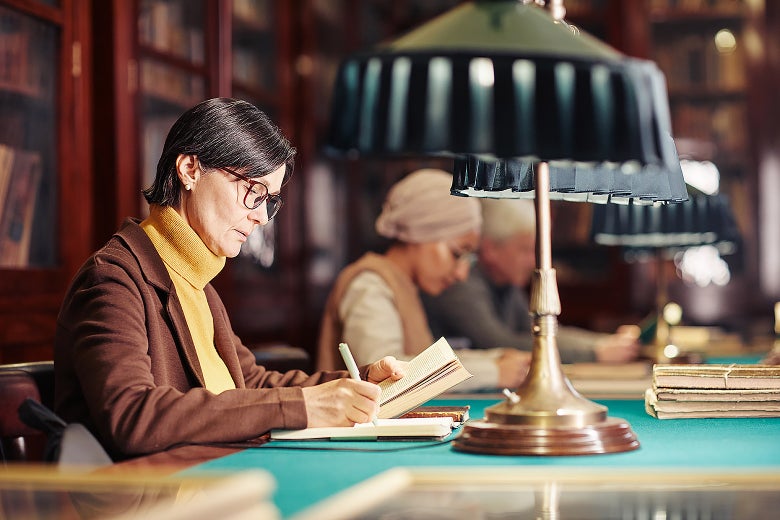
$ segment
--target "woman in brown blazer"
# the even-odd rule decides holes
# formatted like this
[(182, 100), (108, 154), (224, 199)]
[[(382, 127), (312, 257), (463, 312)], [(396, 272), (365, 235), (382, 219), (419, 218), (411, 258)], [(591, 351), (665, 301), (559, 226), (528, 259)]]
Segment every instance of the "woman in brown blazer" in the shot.
[(403, 376), (403, 363), (388, 357), (361, 369), (362, 381), (351, 380), (345, 371), (320, 372), (310, 375), (297, 370), (282, 373), (265, 370), (233, 332), (224, 306), (210, 282), (223, 268), (227, 257), (235, 257), (254, 228), (267, 224), (283, 204), (279, 193), (292, 172), (295, 149), (263, 112), (246, 102), (229, 99), (211, 99), (192, 108), (179, 118), (167, 136), (153, 185), (143, 192), (151, 208), (146, 220), (128, 219), (107, 244), (86, 261), (72, 282), (59, 314), (55, 346), (55, 411), (67, 421), (85, 424), (115, 459), (160, 451), (179, 444), (241, 441), (257, 437), (271, 429), (347, 425), (371, 420), (378, 413), (379, 381)]

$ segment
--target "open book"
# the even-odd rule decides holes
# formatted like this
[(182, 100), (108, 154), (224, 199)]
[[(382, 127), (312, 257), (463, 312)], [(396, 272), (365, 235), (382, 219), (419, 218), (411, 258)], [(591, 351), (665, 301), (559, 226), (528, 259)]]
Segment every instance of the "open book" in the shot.
[(299, 430), (271, 430), (271, 438), (282, 440), (320, 439), (374, 439), (387, 437), (398, 438), (439, 438), (449, 434), (454, 425), (452, 416), (444, 417), (397, 418), (472, 376), (463, 366), (448, 343), (443, 337), (408, 362), (405, 376), (397, 381), (386, 381), (379, 384), (382, 391), (380, 398), (380, 409), (376, 423), (357, 424), (351, 427), (338, 427), (310, 428)]
[(408, 363), (405, 376), (397, 381), (385, 381), (379, 384), (381, 390), (379, 418), (392, 418), (397, 417), (446, 391), (473, 376), (463, 366), (446, 340), (442, 337)]

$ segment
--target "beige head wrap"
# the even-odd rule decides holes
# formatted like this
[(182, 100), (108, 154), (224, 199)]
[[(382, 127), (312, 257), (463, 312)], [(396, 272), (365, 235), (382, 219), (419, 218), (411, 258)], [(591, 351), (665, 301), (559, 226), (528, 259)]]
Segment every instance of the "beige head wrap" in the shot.
[(453, 239), (473, 230), (479, 231), (481, 224), (480, 204), (476, 199), (450, 195), (452, 176), (444, 171), (436, 169), (421, 169), (408, 175), (394, 185), (389, 191), (375, 225), (377, 233), (381, 236), (409, 243), (422, 243)]
[(533, 200), (527, 199), (480, 199), (482, 206), (482, 213), (483, 219), (482, 232), (483, 236), (494, 241), (499, 242), (519, 233), (535, 233), (535, 209)]

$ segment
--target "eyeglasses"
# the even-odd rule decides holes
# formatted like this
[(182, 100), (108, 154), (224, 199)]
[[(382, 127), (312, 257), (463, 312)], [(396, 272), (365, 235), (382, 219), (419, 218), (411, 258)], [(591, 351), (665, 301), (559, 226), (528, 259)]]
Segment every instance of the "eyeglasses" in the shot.
[(246, 208), (252, 210), (257, 208), (265, 201), (268, 220), (272, 220), (284, 204), (281, 196), (268, 193), (268, 189), (266, 185), (258, 181), (249, 178), (226, 167), (220, 167), (219, 169), (223, 170), (243, 181), (249, 183), (243, 202)]
[(472, 266), (476, 263), (477, 259), (477, 253), (473, 251), (468, 251), (458, 250), (450, 246), (450, 252), (453, 258), (457, 262), (461, 262), (470, 266)]

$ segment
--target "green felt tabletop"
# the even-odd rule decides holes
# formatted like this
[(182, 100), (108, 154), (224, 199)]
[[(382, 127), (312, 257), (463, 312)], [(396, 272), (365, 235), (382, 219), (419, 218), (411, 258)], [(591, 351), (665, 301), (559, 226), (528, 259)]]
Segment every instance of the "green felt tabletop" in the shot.
[(706, 363), (709, 364), (758, 364), (764, 356), (762, 353), (750, 356), (745, 355), (735, 356), (720, 356), (707, 358)]
[[(623, 418), (629, 422), (639, 438), (640, 448), (635, 451), (617, 454), (557, 457), (551, 456), (500, 456), (471, 454), (454, 451), (448, 443), (367, 441), (272, 442), (262, 447), (250, 449), (196, 466), (187, 472), (216, 471), (235, 471), (250, 468), (264, 468), (274, 475), (278, 485), (274, 500), (283, 517), (287, 518), (333, 494), (393, 467), (504, 466), (578, 466), (634, 468), (728, 469), (741, 468), (780, 471), (780, 418), (728, 419), (656, 419), (645, 413), (643, 400), (598, 400), (608, 407), (610, 416)], [(482, 418), (486, 407), (498, 401), (487, 399), (438, 399), (428, 404), (447, 405), (471, 404), (471, 418)], [(384, 450), (388, 451), (355, 451), (351, 450)]]

